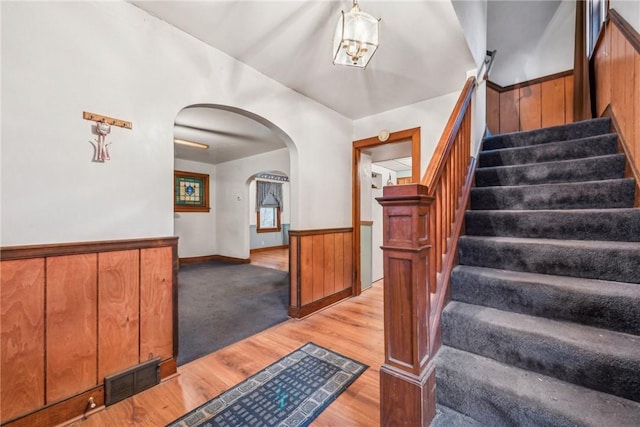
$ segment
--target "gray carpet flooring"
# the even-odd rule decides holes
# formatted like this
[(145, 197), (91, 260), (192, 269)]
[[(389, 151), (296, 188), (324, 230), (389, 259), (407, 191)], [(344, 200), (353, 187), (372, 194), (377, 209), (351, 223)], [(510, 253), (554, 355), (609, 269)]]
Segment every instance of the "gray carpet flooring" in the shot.
[(288, 318), (289, 274), (285, 272), (246, 264), (235, 264), (214, 261), (182, 266), (178, 273), (179, 346), (178, 365), (185, 364), (282, 322)]
[(450, 282), (452, 300), (441, 313), (442, 347), (435, 358), (438, 414), (432, 425), (458, 427), (480, 425), (495, 427), (529, 426), (562, 427), (591, 426), (640, 427), (640, 209), (634, 207), (635, 179), (625, 177), (624, 155), (618, 154), (608, 118), (560, 126), (485, 138), (476, 172), (476, 187), (471, 190), (471, 210), (466, 213), (465, 235), (459, 239), (459, 265), (453, 269)]

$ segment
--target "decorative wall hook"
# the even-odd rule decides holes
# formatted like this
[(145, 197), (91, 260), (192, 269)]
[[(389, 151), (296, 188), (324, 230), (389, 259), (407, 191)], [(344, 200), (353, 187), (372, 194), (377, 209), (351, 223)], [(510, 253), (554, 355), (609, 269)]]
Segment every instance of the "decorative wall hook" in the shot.
[(88, 112), (83, 112), (83, 118), (86, 120), (96, 121), (95, 132), (98, 136), (96, 142), (90, 141), (90, 143), (94, 145), (95, 151), (95, 155), (94, 162), (103, 162), (106, 160), (110, 160), (110, 156), (108, 151), (108, 147), (112, 142), (106, 143), (105, 138), (110, 132), (112, 125), (128, 129), (132, 129), (132, 123), (117, 119)]

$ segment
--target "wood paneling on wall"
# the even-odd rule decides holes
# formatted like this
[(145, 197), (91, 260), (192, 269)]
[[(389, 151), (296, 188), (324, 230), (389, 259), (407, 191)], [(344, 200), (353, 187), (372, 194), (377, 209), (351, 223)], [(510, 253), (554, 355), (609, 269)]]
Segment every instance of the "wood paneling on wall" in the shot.
[(98, 333), (97, 324), (97, 253), (46, 258), (46, 343), (47, 403), (54, 402), (82, 390), (88, 389), (97, 384), (97, 361), (95, 354)]
[(573, 77), (571, 70), (556, 74), (509, 86), (503, 87), (491, 82), (487, 82), (487, 126), (493, 134), (537, 129), (543, 127), (569, 123), (573, 122)]
[(177, 238), (75, 243), (0, 248), (1, 333), (0, 366), (1, 375), (0, 422), (12, 425), (35, 425), (56, 424), (82, 414), (90, 395), (99, 405), (103, 400), (103, 377), (157, 356), (163, 359), (161, 375), (166, 376), (176, 372), (174, 360), (177, 355), (175, 336), (177, 325), (175, 304), (177, 268)]
[(290, 241), (290, 265), (291, 273), (290, 280), (291, 286), (289, 315), (297, 318), (305, 316), (352, 294), (354, 265), (353, 264), (353, 232), (351, 228), (343, 229), (307, 230), (299, 231), (293, 230), (289, 231)]
[(0, 400), (1, 420), (6, 420), (44, 405), (45, 392), (44, 357), (45, 350), (44, 333), (44, 295), (45, 265), (43, 259), (32, 259), (23, 261), (3, 261), (0, 266), (0, 278), (1, 342), (0, 357), (1, 387)]
[[(596, 112), (598, 116), (607, 115), (612, 116), (621, 143), (621, 147), (628, 159), (627, 176), (633, 176), (640, 180), (640, 35), (614, 10), (610, 10), (608, 20), (595, 48), (592, 58), (594, 62), (596, 98)], [(636, 194), (636, 205), (640, 205), (640, 194)]]

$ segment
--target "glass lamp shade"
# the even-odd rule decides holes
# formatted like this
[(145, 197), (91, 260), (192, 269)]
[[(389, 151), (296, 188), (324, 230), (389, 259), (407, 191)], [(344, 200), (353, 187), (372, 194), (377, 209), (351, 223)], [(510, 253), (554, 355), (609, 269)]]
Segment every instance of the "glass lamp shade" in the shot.
[(359, 7), (356, 2), (350, 12), (346, 13), (342, 11), (335, 33), (333, 46), (334, 52), (333, 63), (336, 65), (344, 65), (365, 68), (377, 49), (379, 44), (379, 20), (366, 13), (360, 11)]

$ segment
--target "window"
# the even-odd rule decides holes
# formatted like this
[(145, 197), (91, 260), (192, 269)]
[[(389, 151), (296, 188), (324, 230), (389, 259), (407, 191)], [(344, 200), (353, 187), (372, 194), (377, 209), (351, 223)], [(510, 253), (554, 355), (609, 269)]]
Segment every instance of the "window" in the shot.
[(280, 208), (276, 207), (261, 207), (257, 212), (257, 232), (278, 232), (281, 230), (280, 213)]
[(210, 212), (209, 199), (209, 175), (191, 172), (180, 171), (176, 170), (174, 173), (174, 212)]
[(257, 224), (256, 230), (258, 233), (273, 232), (281, 232), (281, 222), (280, 218), (282, 202), (282, 183), (257, 180), (256, 183), (256, 202)]
[(603, 23), (606, 18), (607, 8), (607, 0), (588, 0), (586, 4), (586, 41), (587, 57), (590, 57), (594, 49)]

